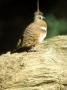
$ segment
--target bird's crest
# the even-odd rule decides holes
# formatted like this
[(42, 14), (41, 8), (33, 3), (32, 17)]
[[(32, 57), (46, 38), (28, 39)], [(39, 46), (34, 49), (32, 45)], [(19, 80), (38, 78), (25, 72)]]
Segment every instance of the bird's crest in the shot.
[(34, 14), (35, 16), (38, 15), (42, 15), (43, 17), (43, 13), (40, 11), (39, 6), (39, 0), (37, 0), (37, 10)]

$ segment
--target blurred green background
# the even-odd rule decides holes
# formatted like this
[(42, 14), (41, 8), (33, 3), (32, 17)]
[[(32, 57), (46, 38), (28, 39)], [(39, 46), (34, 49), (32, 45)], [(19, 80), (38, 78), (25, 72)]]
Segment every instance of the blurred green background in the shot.
[[(18, 38), (19, 40), (20, 35), (22, 35), (24, 30), (28, 24), (29, 25), (32, 21), (34, 16), (34, 12), (36, 11), (36, 6), (37, 8), (36, 4), (37, 0), (0, 0), (0, 51), (7, 51), (13, 49), (11, 48), (15, 48)], [(46, 18), (46, 20), (48, 24), (48, 31), (47, 38), (48, 38), (58, 35), (67, 35), (67, 0), (40, 0), (40, 9), (44, 14), (44, 15)]]
[(50, 13), (47, 17), (48, 28), (48, 32), (47, 37), (48, 38), (59, 35), (66, 35), (67, 33), (67, 20), (66, 19), (62, 19), (62, 18), (60, 19), (56, 18), (54, 15), (50, 15)]

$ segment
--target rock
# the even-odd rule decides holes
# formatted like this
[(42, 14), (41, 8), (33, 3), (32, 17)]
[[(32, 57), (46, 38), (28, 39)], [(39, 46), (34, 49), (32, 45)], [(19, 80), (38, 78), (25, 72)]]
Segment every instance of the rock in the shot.
[(37, 48), (37, 52), (23, 52), (10, 54), (10, 52), (5, 53), (7, 54), (2, 54), (0, 57), (0, 90), (67, 90), (67, 36), (56, 36), (56, 37), (45, 40), (44, 43), (41, 44), (36, 47)]

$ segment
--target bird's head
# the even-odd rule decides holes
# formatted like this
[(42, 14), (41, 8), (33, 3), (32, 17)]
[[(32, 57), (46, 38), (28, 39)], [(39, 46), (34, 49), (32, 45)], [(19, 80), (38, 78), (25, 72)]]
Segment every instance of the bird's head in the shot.
[(42, 12), (35, 12), (34, 15), (34, 19), (35, 21), (40, 20), (44, 20), (46, 18), (44, 17)]

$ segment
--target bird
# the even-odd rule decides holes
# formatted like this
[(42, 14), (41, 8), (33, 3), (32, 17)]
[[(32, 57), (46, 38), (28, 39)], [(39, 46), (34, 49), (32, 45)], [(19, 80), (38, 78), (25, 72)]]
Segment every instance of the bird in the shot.
[(35, 46), (43, 42), (47, 34), (47, 23), (44, 16), (43, 17), (43, 13), (39, 10), (39, 0), (37, 0), (37, 9), (35, 13), (34, 12), (34, 17), (33, 22), (32, 22), (26, 27), (24, 32), (23, 35), (24, 36), (20, 36), (22, 37), (18, 40), (17, 46), (17, 50), (18, 49), (22, 48), (23, 50), (30, 51), (36, 51), (35, 47), (37, 47)]

